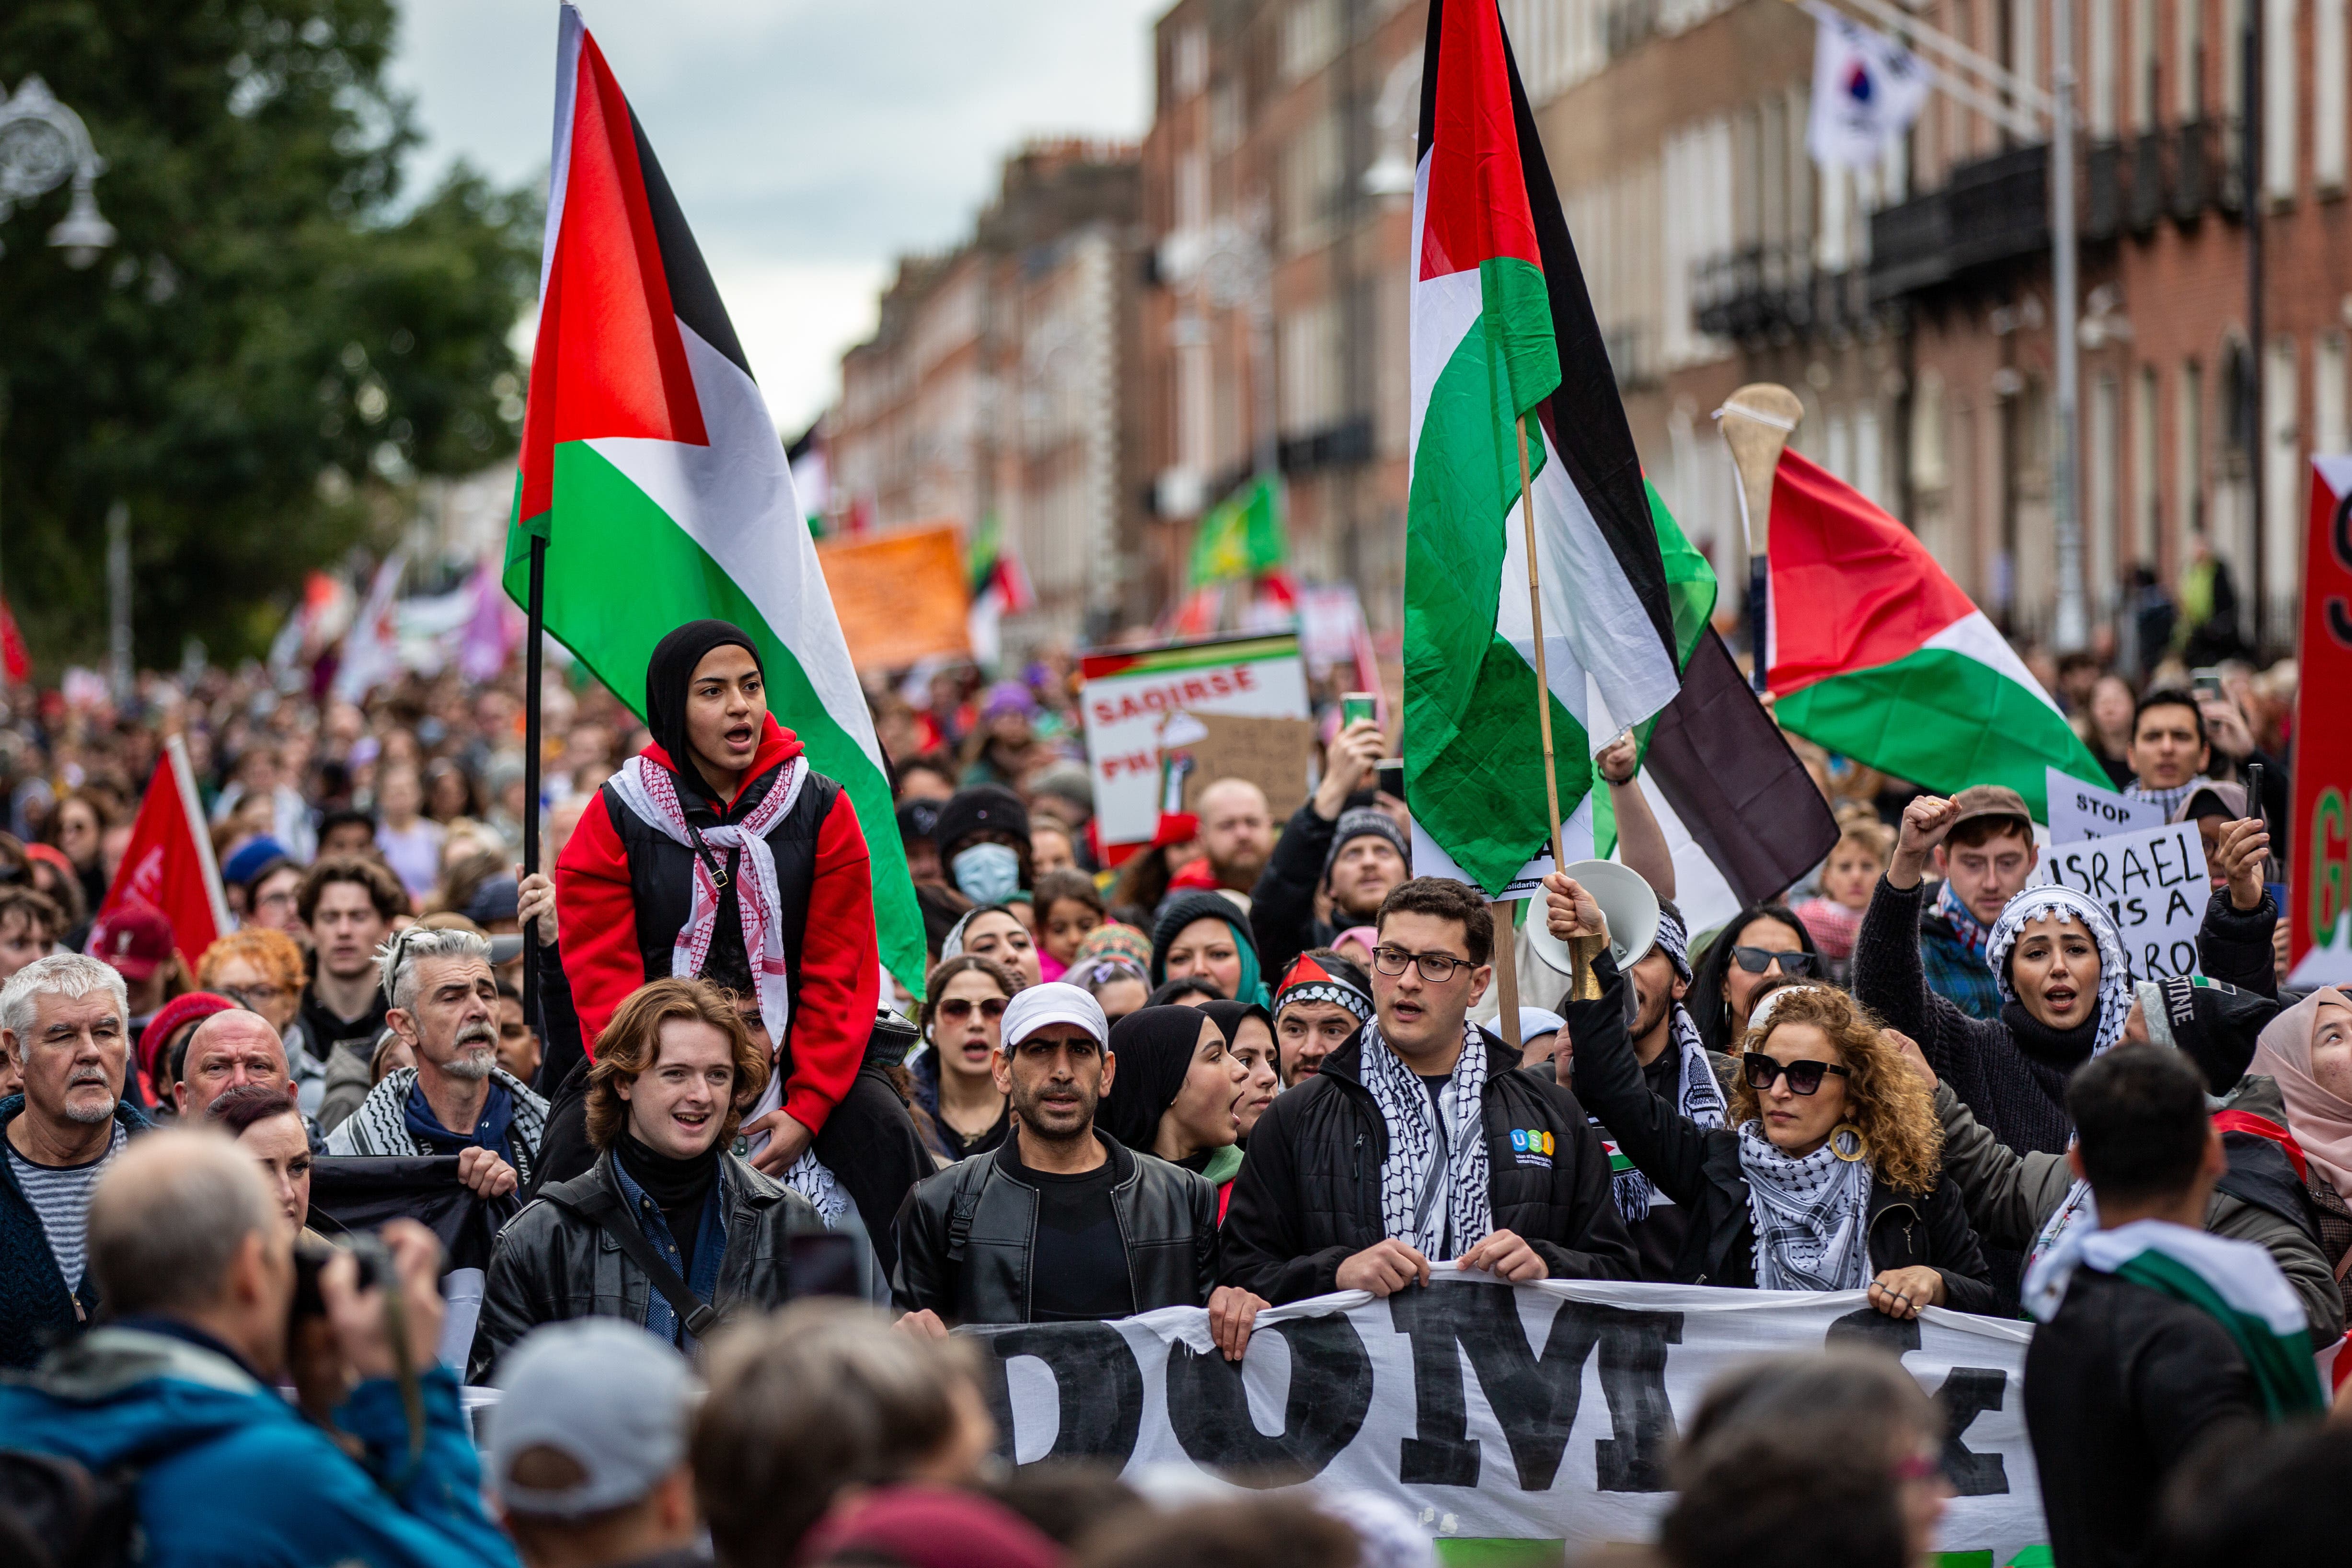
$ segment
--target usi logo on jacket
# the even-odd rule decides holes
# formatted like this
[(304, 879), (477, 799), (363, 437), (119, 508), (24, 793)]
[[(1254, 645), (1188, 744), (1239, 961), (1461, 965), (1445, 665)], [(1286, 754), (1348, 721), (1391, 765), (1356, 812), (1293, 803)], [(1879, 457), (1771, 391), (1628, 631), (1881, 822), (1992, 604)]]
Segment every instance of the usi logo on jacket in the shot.
[(1556, 1138), (1552, 1132), (1540, 1129), (1512, 1129), (1509, 1133), (1510, 1143), (1517, 1163), (1522, 1165), (1549, 1169), (1553, 1165), (1551, 1157), (1556, 1151)]

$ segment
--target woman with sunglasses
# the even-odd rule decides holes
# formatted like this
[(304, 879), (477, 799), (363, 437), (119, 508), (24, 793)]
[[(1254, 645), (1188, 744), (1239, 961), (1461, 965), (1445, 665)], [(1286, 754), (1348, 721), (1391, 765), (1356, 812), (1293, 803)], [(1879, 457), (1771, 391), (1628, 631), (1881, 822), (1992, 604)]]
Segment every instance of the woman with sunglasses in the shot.
[(1685, 1004), (1698, 1027), (1701, 1044), (1709, 1051), (1733, 1053), (1748, 1027), (1750, 1008), (1760, 988), (1771, 979), (1819, 977), (1825, 973), (1823, 958), (1802, 921), (1782, 903), (1750, 904), (1721, 928), (1698, 964)]
[[(1604, 948), (1592, 965), (1603, 990), (1598, 1001), (1565, 1000), (1575, 1092), (1659, 1191), (1691, 1215), (1674, 1275), (1682, 1283), (1815, 1291), (1866, 1289), (1870, 1306), (1895, 1319), (1913, 1319), (1927, 1305), (1986, 1313), (1996, 1304), (1988, 1268), (1954, 1183), (1940, 1170), (1940, 1131), (1929, 1096), (1871, 1015), (1845, 993), (1823, 984), (1781, 984), (1759, 1000), (1739, 1052), (1727, 1126), (1703, 1128), (1649, 1089), (1625, 1029), (1622, 978)], [(1597, 900), (1557, 872), (1546, 880), (1549, 931), (1562, 941), (1606, 934)]]
[(919, 1022), (929, 1043), (909, 1066), (914, 1099), (929, 1115), (924, 1141), (943, 1165), (993, 1150), (1004, 1142), (1010, 1127), (1007, 1096), (995, 1087), (992, 1064), (1006, 1005), (1022, 987), (1021, 979), (994, 960), (968, 953), (944, 960), (928, 974)]

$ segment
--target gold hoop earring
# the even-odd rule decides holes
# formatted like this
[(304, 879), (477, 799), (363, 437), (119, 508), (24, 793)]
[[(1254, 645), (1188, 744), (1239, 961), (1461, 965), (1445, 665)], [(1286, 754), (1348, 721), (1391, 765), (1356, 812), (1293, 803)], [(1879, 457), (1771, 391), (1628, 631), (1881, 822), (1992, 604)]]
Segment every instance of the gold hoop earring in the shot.
[(1860, 1128), (1853, 1122), (1843, 1122), (1833, 1128), (1827, 1143), (1834, 1155), (1842, 1161), (1851, 1163), (1865, 1159), (1869, 1152), (1869, 1145)]

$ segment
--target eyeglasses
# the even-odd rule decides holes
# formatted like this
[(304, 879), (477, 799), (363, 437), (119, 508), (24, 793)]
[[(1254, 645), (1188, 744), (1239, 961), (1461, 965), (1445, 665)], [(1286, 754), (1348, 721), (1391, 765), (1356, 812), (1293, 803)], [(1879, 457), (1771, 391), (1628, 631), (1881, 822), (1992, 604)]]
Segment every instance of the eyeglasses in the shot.
[(1740, 968), (1748, 973), (1762, 973), (1778, 962), (1784, 975), (1808, 975), (1814, 972), (1815, 954), (1800, 950), (1778, 952), (1759, 947), (1742, 945), (1733, 948), (1733, 957)]
[(1448, 954), (1433, 952), (1417, 953), (1393, 945), (1375, 948), (1372, 955), (1375, 967), (1381, 973), (1391, 976), (1402, 976), (1409, 967), (1417, 966), (1423, 980), (1433, 984), (1447, 984), (1459, 968), (1470, 967), (1470, 961)]
[[(975, 1004), (969, 998), (958, 998), (940, 1001), (935, 1010), (935, 1016), (952, 1023), (961, 1023), (971, 1016)], [(977, 1003), (980, 1016), (985, 1023), (1000, 1020), (1009, 1004), (1003, 998), (986, 998)]]
[(221, 994), (247, 1009), (257, 1009), (260, 1005), (274, 1004), (282, 999), (286, 994), (284, 988), (271, 984), (221, 987)]
[(1794, 1060), (1784, 1064), (1759, 1051), (1749, 1051), (1742, 1055), (1747, 1082), (1751, 1089), (1760, 1091), (1769, 1089), (1777, 1079), (1786, 1073), (1791, 1091), (1801, 1096), (1810, 1096), (1817, 1092), (1826, 1073), (1851, 1078), (1851, 1071), (1843, 1066), (1808, 1059)]

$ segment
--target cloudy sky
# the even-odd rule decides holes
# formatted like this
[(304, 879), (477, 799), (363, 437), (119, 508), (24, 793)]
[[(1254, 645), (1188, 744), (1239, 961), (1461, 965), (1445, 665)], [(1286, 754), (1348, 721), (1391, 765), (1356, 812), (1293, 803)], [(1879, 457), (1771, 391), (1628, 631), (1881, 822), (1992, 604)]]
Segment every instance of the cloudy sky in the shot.
[[(695, 230), (778, 423), (795, 431), (832, 399), (840, 352), (871, 331), (877, 296), (898, 252), (940, 247), (957, 238), (992, 190), (1000, 157), (1030, 135), (1069, 132), (1139, 136), (1149, 119), (1149, 24), (1168, 0), (586, 0), (584, 16), (629, 97)], [(459, 155), (507, 183), (544, 176), (551, 140), (554, 0), (399, 0), (403, 34), (394, 79), (415, 99), (428, 147), (415, 172), (425, 183)]]

